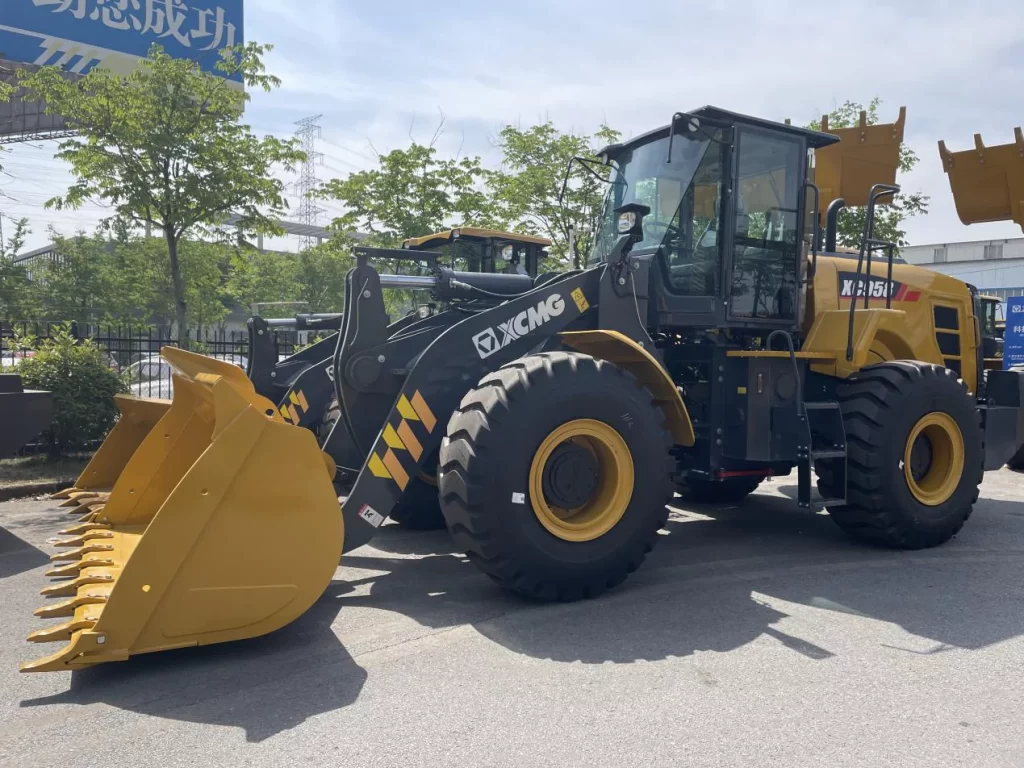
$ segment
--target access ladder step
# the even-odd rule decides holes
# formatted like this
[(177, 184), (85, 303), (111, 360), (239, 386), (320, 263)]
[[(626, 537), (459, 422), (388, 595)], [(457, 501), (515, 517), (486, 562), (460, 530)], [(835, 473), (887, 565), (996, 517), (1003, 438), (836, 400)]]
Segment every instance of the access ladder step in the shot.
[(839, 410), (840, 407), (838, 402), (834, 401), (817, 401), (813, 402), (805, 402), (804, 405), (805, 410)]
[(817, 450), (811, 451), (811, 456), (815, 459), (822, 459), (841, 458), (846, 457), (847, 453), (845, 449), (839, 448), (841, 449)]
[(845, 498), (821, 498), (813, 500), (825, 507), (831, 506), (835, 506), (844, 505), (847, 503)]

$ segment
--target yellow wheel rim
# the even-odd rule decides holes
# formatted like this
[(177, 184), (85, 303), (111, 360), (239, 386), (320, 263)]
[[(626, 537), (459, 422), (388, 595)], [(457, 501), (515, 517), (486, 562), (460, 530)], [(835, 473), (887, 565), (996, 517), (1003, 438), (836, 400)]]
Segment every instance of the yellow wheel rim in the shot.
[[(634, 484), (634, 466), (628, 446), (616, 430), (602, 422), (589, 419), (577, 419), (561, 425), (551, 432), (541, 443), (532, 459), (529, 476), (529, 488), (533, 511), (540, 522), (550, 533), (566, 541), (581, 542), (597, 539), (616, 525), (623, 516), (631, 498)], [(596, 460), (598, 471), (597, 487), (589, 500), (579, 507), (568, 509), (549, 503), (544, 494), (543, 481), (546, 464), (556, 448), (567, 441), (586, 449)]]
[[(914, 426), (907, 439), (903, 459), (905, 476), (909, 489), (917, 501), (928, 506), (937, 506), (947, 501), (954, 494), (962, 476), (964, 465), (964, 441), (961, 431), (952, 417), (942, 412), (931, 412), (922, 417)], [(923, 451), (928, 461), (922, 466), (921, 455)], [(914, 445), (918, 445), (918, 456), (914, 455)], [(927, 444), (920, 444), (923, 439)]]

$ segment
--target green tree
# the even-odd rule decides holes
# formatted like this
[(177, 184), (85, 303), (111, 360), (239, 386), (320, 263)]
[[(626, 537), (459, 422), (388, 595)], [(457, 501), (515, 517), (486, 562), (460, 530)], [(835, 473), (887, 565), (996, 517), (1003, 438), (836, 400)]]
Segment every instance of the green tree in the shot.
[(371, 244), (386, 247), (398, 247), (406, 238), (423, 236), (440, 230), (451, 224), (478, 223), (488, 215), (487, 198), (482, 188), (485, 175), (479, 157), (439, 159), (433, 143), (425, 145), (414, 142), (407, 148), (394, 150), (377, 158), (379, 167), (351, 174), (345, 179), (335, 179), (324, 185), (318, 196), (339, 201), (347, 208), (347, 212), (332, 223), (338, 231), (360, 230), (369, 234)]
[[(52, 232), (56, 258), (42, 266), (38, 275), (40, 312), (49, 319), (143, 325), (171, 323), (175, 318), (175, 303), (166, 244), (162, 239), (136, 236), (122, 231), (111, 237), (98, 232), (90, 236), (81, 233), (69, 239)], [(230, 297), (224, 290), (231, 249), (222, 244), (189, 239), (179, 242), (180, 265), (190, 325), (207, 326), (221, 321), (227, 315)]]
[(230, 273), (226, 281), (225, 294), (247, 309), (254, 303), (296, 301), (299, 294), (299, 285), (296, 275), (296, 255), (270, 251), (262, 252), (255, 248), (244, 246), (238, 248), (232, 255), (230, 261)]
[(35, 284), (29, 280), (28, 272), (24, 266), (13, 263), (24, 245), (26, 237), (31, 232), (27, 218), (22, 218), (16, 222), (13, 234), (6, 241), (0, 238), (0, 319), (9, 320), (25, 320), (34, 319), (38, 313), (39, 301)]
[(50, 426), (42, 435), (52, 454), (58, 454), (70, 449), (86, 447), (90, 441), (102, 438), (113, 424), (118, 413), (113, 397), (125, 388), (118, 374), (107, 366), (103, 353), (91, 340), (78, 340), (71, 333), (68, 326), (53, 329), (51, 337), (40, 344), (35, 355), (19, 361), (18, 371), (26, 387), (50, 391), (53, 395), (53, 414)]
[[(875, 238), (903, 246), (908, 244), (903, 224), (910, 217), (927, 214), (929, 197), (920, 193), (902, 192), (885, 200), (891, 200), (890, 204), (876, 206), (874, 225)], [(875, 96), (866, 107), (860, 103), (848, 101), (837, 107), (828, 114), (828, 127), (837, 129), (850, 127), (859, 124), (860, 114), (864, 110), (869, 126), (878, 122), (878, 108), (882, 101)], [(840, 212), (837, 223), (837, 245), (852, 248), (860, 248), (867, 211), (865, 206), (845, 208)], [(908, 172), (915, 167), (920, 158), (904, 142), (900, 147), (900, 157), (897, 175), (897, 184), (900, 175)], [(808, 127), (820, 130), (820, 121), (813, 121)]]
[[(502, 168), (490, 174), (487, 181), (493, 207), (492, 220), (500, 226), (548, 238), (554, 242), (549, 254), (561, 264), (578, 267), (585, 259), (592, 243), (606, 184), (578, 163), (573, 163), (563, 201), (559, 199), (567, 168), (572, 158), (577, 156), (590, 158), (603, 147), (619, 138), (618, 132), (603, 124), (594, 135), (562, 133), (550, 120), (525, 129), (507, 124), (500, 132), (498, 144), (504, 154)], [(576, 232), (576, 253), (569, 253), (570, 229)]]
[(76, 320), (82, 322), (96, 322), (106, 318), (108, 305), (117, 294), (111, 277), (115, 274), (111, 262), (111, 250), (105, 238), (99, 233), (89, 236), (82, 231), (71, 237), (64, 237), (51, 228), (50, 233), (54, 257), (41, 263), (34, 276), (42, 303), (40, 311), (47, 320)]
[(345, 287), (345, 280), (348, 270), (354, 266), (350, 244), (345, 238), (338, 236), (319, 245), (301, 250), (296, 258), (297, 263), (298, 299), (305, 302), (310, 312), (338, 312), (343, 311)]
[(272, 91), (281, 81), (265, 72), (262, 57), (271, 47), (251, 43), (222, 51), (217, 68), (221, 76), (203, 72), (193, 60), (171, 58), (158, 45), (150, 49), (149, 58), (129, 76), (120, 76), (99, 67), (73, 83), (54, 67), (45, 67), (32, 74), (22, 74), (21, 83), (32, 97), (45, 101), (48, 113), (61, 114), (78, 135), (61, 143), (56, 156), (70, 164), (76, 181), (65, 194), (48, 202), (52, 207), (77, 207), (86, 200), (98, 199), (112, 206), (118, 218), (138, 224), (149, 224), (161, 231), (166, 244), (176, 323), (180, 330), (188, 326), (188, 298), (178, 246), (199, 228), (220, 224), (233, 212), (241, 232), (280, 232), (277, 222), (286, 207), (282, 182), (271, 175), (275, 167), (290, 168), (305, 157), (294, 141), (256, 137), (240, 119), (249, 94), (243, 89), (233, 87), (228, 77), (240, 77), (246, 87)]

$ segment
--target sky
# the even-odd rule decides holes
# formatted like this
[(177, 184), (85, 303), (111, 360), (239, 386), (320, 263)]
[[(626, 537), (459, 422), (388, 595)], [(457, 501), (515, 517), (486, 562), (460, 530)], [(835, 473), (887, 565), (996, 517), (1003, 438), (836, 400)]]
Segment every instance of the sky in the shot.
[[(865, 102), (879, 96), (881, 122), (895, 121), (900, 105), (908, 108), (905, 142), (921, 157), (918, 167), (900, 179), (905, 189), (931, 196), (930, 213), (906, 223), (911, 244), (1019, 237), (1022, 229), (1012, 222), (964, 225), (958, 220), (936, 145), (942, 138), (953, 151), (972, 147), (976, 131), (990, 145), (1012, 142), (1014, 126), (1024, 124), (1020, 98), (1024, 76), (1024, 16), (1011, 3), (980, 0), (971, 3), (917, 0), (831, 3), (778, 0), (591, 2), (520, 0), (514, 3), (402, 0), (373, 3), (332, 0), (246, 0), (246, 38), (275, 46), (266, 64), (284, 83), (272, 94), (254, 93), (246, 115), (256, 132), (289, 135), (302, 117), (322, 114), (323, 133), (316, 149), (325, 155), (317, 174), (324, 180), (374, 165), (374, 153), (407, 146), (411, 138), (428, 142), (443, 119), (440, 153), (480, 155), (492, 167), (501, 160), (493, 144), (502, 125), (552, 120), (560, 129), (591, 133), (604, 121), (628, 137), (667, 123), (671, 113), (708, 104), (761, 117), (804, 124), (846, 100)], [(29, 245), (45, 244), (47, 223), (68, 234), (78, 227), (90, 227), (108, 211), (93, 206), (78, 213), (43, 211), (41, 203), (69, 181), (67, 170), (52, 159), (54, 144), (16, 145), (0, 160), (9, 174), (0, 178), (0, 213), (7, 233), (11, 218), (29, 216), (34, 230)], [(322, 221), (341, 211), (332, 203)]]

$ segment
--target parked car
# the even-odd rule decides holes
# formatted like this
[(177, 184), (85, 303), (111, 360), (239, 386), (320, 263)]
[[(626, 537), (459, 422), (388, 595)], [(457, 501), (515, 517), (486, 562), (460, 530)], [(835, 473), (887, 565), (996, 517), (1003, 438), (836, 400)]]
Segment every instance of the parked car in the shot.
[(35, 355), (35, 351), (21, 349), (15, 350), (5, 349), (0, 356), (0, 368), (7, 369), (14, 369), (19, 365), (21, 360)]
[[(124, 373), (128, 386), (130, 394), (139, 397), (169, 399), (173, 397), (172, 367), (159, 354), (151, 354), (143, 357), (129, 366)], [(224, 355), (215, 357), (220, 360), (234, 364), (244, 370), (248, 360), (243, 356), (237, 355)]]

